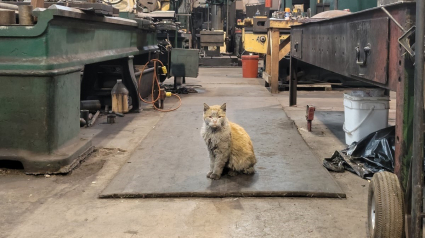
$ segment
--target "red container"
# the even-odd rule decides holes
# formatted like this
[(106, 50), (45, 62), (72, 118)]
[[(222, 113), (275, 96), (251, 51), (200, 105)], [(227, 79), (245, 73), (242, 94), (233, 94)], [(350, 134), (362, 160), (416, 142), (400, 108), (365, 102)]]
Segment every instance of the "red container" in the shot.
[(257, 55), (242, 55), (242, 64), (243, 78), (257, 78), (258, 72), (258, 64), (259, 56)]

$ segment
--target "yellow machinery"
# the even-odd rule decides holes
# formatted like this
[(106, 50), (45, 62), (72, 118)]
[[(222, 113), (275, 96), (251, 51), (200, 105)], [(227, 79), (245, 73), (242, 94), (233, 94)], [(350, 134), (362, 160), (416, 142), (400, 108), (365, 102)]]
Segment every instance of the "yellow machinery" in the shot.
[(160, 5), (161, 7), (161, 11), (169, 11), (170, 7), (170, 0), (163, 0), (165, 1), (161, 1)]
[[(253, 18), (247, 18), (242, 22), (238, 22), (238, 26), (242, 28), (242, 43), (243, 47), (246, 52), (261, 54), (266, 54), (267, 50), (268, 40), (267, 29), (263, 28), (259, 32), (254, 32), (254, 18), (258, 23), (257, 19), (264, 19), (264, 22), (268, 20), (268, 18), (264, 16), (257, 16)], [(283, 40), (290, 34), (283, 34), (279, 37)]]
[(267, 34), (255, 34), (252, 32), (246, 32), (243, 28), (242, 30), (242, 43), (245, 51), (253, 53), (264, 54), (266, 54), (267, 50)]
[(265, 59), (266, 61), (265, 68), (265, 72), (263, 72), (263, 78), (267, 84), (270, 84), (272, 93), (278, 93), (278, 88), (279, 66), (279, 61), (287, 55), (290, 51), (290, 27), (294, 25), (299, 25), (298, 21), (270, 18), (270, 19), (264, 16), (255, 16), (252, 18), (245, 18), (242, 22), (238, 22), (238, 26), (242, 28), (242, 41), (243, 47), (246, 52), (261, 54), (266, 55)]

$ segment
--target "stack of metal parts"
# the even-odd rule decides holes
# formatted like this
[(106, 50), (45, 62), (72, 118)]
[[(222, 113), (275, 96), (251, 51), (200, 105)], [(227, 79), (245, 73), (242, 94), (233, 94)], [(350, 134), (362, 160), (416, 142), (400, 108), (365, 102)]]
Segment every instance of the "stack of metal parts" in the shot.
[[(119, 15), (119, 10), (113, 6), (100, 3), (77, 2), (72, 2), (65, 5), (68, 7), (75, 8), (81, 10), (85, 13), (88, 14), (92, 14), (104, 16), (109, 16), (118, 17)], [(58, 3), (53, 3), (56, 4)], [(61, 5), (63, 4), (58, 4)]]
[(158, 30), (171, 31), (178, 30), (179, 25), (175, 22), (176, 16), (175, 11), (154, 11), (149, 13), (139, 12), (136, 16), (140, 18), (153, 20), (155, 23), (157, 31)]
[[(33, 6), (29, 5), (23, 5), (19, 6), (12, 4), (1, 2), (0, 5), (0, 25), (12, 25), (16, 24), (25, 25), (33, 25), (34, 23), (34, 19), (32, 15)], [(18, 19), (17, 17), (18, 14)]]
[[(14, 2), (11, 1), (7, 2), (0, 2), (0, 25), (13, 25), (17, 24), (22, 25), (34, 25), (35, 18), (33, 17), (32, 13), (34, 9), (30, 2)], [(104, 4), (100, 3), (76, 2), (69, 2), (71, 3), (66, 3), (66, 7), (80, 10), (87, 14), (92, 14), (102, 16), (111, 16), (115, 17), (119, 16), (119, 10), (109, 5)], [(55, 2), (45, 2), (44, 4), (45, 8), (49, 8), (53, 5), (65, 7), (65, 3)]]

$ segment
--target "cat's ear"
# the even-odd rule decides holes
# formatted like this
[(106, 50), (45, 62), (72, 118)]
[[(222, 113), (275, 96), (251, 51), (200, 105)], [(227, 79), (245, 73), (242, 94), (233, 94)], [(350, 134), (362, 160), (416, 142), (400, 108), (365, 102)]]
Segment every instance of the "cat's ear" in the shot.
[(204, 111), (206, 111), (211, 108), (205, 103), (204, 104)]
[(220, 108), (224, 111), (226, 111), (226, 103), (223, 104), (223, 106), (222, 104)]

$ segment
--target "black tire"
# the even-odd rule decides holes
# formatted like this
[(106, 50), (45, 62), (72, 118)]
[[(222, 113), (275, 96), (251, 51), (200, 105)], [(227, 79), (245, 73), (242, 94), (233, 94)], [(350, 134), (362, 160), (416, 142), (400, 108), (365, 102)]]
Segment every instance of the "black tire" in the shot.
[(404, 209), (403, 192), (397, 177), (395, 174), (387, 172), (379, 172), (374, 175), (369, 185), (368, 200), (368, 232), (370, 238), (402, 238), (404, 231)]

